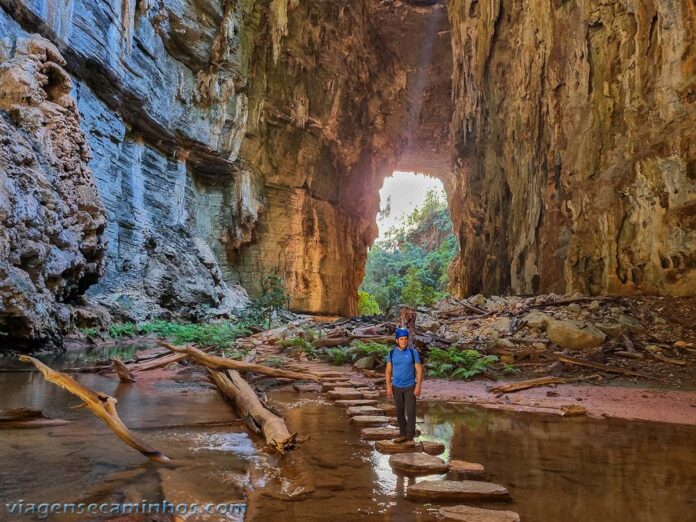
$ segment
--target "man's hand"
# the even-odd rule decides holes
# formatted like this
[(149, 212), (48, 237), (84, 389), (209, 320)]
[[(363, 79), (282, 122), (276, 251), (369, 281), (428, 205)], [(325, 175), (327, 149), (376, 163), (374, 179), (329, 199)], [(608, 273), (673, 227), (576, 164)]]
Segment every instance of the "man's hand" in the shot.
[(387, 397), (392, 397), (393, 395), (393, 390), (391, 386), (387, 386), (386, 391)]
[(417, 384), (414, 389), (414, 394), (417, 398), (418, 397), (421, 395), (421, 388), (420, 384)]

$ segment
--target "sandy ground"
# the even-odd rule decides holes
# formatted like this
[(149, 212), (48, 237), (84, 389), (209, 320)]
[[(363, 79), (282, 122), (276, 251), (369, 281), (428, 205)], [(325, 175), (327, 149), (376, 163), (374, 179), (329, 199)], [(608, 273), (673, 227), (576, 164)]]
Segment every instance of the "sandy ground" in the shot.
[[(539, 387), (503, 395), (499, 397), (486, 390), (494, 385), (488, 381), (457, 382), (438, 379), (424, 380), (421, 400), (438, 400), (470, 403), (488, 408), (538, 412), (557, 413), (561, 406), (572, 404), (581, 405), (587, 409), (590, 416), (696, 425), (696, 391), (686, 391), (664, 390), (636, 387), (625, 387), (601, 385), (584, 385), (566, 384)], [(505, 384), (499, 380), (495, 385)]]

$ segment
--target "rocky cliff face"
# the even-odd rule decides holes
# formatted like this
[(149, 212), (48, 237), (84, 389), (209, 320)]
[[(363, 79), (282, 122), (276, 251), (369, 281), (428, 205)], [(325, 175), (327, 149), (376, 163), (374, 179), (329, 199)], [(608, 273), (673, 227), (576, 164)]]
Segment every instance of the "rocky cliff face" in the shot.
[(0, 327), (6, 334), (4, 342), (23, 344), (28, 338), (38, 345), (54, 345), (59, 338), (59, 331), (71, 323), (71, 309), (61, 304), (78, 296), (103, 273), (104, 263), (106, 217), (88, 165), (89, 148), (79, 124), (79, 116), (72, 98), (70, 78), (63, 68), (65, 63), (55, 46), (43, 38), (21, 39), (11, 48), (0, 44), (0, 216), (2, 225), (0, 234)]
[[(377, 235), (378, 188), (394, 169), (419, 171), (443, 179), (461, 252), (450, 270), (455, 294), (557, 292), (690, 294), (696, 292), (694, 167), (695, 67), (693, 4), (686, 0), (512, 2), (508, 0), (349, 0), (334, 2), (300, 2), (296, 0), (0, 0), (1, 62), (6, 65), (36, 32), (51, 43), (63, 80), (61, 94), (80, 128), (62, 129), (92, 156), (75, 147), (86, 182), (97, 188), (88, 199), (96, 209), (79, 240), (90, 245), (81, 269), (62, 276), (48, 302), (74, 304), (83, 293), (121, 319), (227, 314), (258, 293), (263, 274), (277, 271), (285, 278), (294, 310), (354, 315), (368, 247)], [(35, 154), (50, 155), (39, 128), (23, 131), (9, 106), (2, 106), (2, 120), (11, 144), (36, 141)], [(79, 187), (52, 180), (51, 185), (63, 202), (75, 200)], [(20, 336), (35, 340), (34, 327), (50, 332), (57, 326), (29, 318)], [(31, 241), (49, 221), (43, 217), (22, 232)], [(3, 251), (6, 260), (20, 258), (24, 238)], [(11, 101), (16, 89), (8, 78), (0, 79), (0, 92)], [(50, 176), (45, 172), (19, 167), (29, 178)], [(8, 215), (19, 213), (17, 202), (5, 206)], [(0, 311), (7, 326), (14, 314)], [(6, 150), (4, 164), (16, 163)], [(15, 233), (3, 223), (2, 234)]]
[(463, 252), (451, 270), (454, 289), (462, 294), (477, 292), (571, 292), (624, 294), (655, 293), (690, 296), (696, 292), (696, 134), (696, 13), (693, 2), (679, 0), (514, 2), (506, 0), (451, 0), (449, 4), (455, 62), (453, 82), (455, 108), (451, 126), (455, 167), (451, 208)]

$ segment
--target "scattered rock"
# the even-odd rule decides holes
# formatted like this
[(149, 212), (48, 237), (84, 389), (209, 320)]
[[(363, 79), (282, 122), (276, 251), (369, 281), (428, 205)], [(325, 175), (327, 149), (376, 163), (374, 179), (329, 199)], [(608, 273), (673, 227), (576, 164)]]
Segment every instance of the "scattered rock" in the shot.
[(398, 471), (408, 474), (436, 474), (445, 473), (448, 469), (447, 463), (438, 457), (422, 453), (406, 453), (394, 455), (389, 459), (389, 463), (392, 468)]
[(645, 332), (645, 327), (636, 319), (627, 315), (623, 314), (619, 316), (619, 323), (627, 330), (631, 333), (637, 335)]
[(524, 316), (523, 321), (526, 325), (532, 328), (545, 329), (551, 319), (549, 316), (544, 313), (537, 311), (533, 311)]
[(585, 407), (578, 405), (571, 404), (569, 405), (565, 405), (561, 406), (561, 415), (565, 417), (576, 416), (580, 416), (587, 415), (588, 411)]
[(502, 511), (485, 509), (462, 505), (458, 506), (451, 506), (440, 508), (438, 514), (446, 520), (461, 522), (520, 522), (520, 518), (518, 514), (511, 511)]
[(430, 501), (442, 500), (463, 501), (478, 499), (494, 500), (509, 499), (509, 492), (505, 487), (488, 482), (473, 481), (465, 480), (461, 481), (451, 480), (429, 480), (419, 482), (408, 487), (407, 494), (408, 498)]
[(486, 305), (487, 304), (487, 300), (483, 295), (479, 294), (476, 295), (468, 299), (469, 303), (477, 306), (482, 307)]
[(351, 387), (347, 381), (342, 381), (338, 382), (333, 382), (323, 383), (322, 386), (322, 391), (326, 392), (327, 391), (333, 390), (339, 388), (349, 388)]
[(565, 320), (553, 320), (548, 323), (547, 332), (548, 338), (562, 348), (574, 350), (580, 350), (592, 348), (599, 346), (606, 340), (606, 335), (596, 328), (590, 325), (584, 325), (575, 321)]
[(474, 463), (462, 460), (451, 460), (449, 463), (449, 470), (457, 474), (479, 476), (483, 475), (485, 470), (483, 465), (478, 463)]
[(294, 383), (292, 387), (295, 391), (300, 392), (318, 392), (319, 390), (318, 385), (313, 383)]
[(619, 324), (615, 324), (599, 323), (594, 326), (609, 337), (617, 339), (623, 335), (623, 327)]

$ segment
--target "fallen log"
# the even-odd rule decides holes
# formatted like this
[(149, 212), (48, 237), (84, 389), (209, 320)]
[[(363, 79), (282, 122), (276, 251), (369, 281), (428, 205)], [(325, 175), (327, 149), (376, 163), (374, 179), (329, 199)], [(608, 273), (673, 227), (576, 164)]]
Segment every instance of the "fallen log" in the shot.
[(649, 378), (649, 376), (639, 372), (632, 370), (614, 366), (607, 365), (590, 361), (575, 358), (567, 356), (559, 355), (557, 360), (563, 363), (584, 366), (603, 371), (611, 373), (620, 373), (629, 376), (633, 376), (645, 378)]
[(74, 380), (71, 376), (54, 370), (32, 357), (20, 354), (19, 361), (33, 364), (43, 375), (46, 380), (64, 389), (80, 398), (86, 407), (102, 420), (123, 442), (135, 449), (151, 460), (160, 463), (170, 463), (171, 459), (138, 439), (132, 434), (119, 417), (116, 408), (116, 399), (102, 392), (96, 392)]
[(490, 392), (499, 394), (510, 393), (527, 389), (554, 384), (563, 384), (598, 378), (598, 375), (594, 375), (589, 377), (567, 378), (549, 376), (521, 381), (505, 385), (497, 386), (489, 389)]
[(686, 366), (687, 362), (683, 360), (668, 357), (661, 354), (658, 349), (652, 348), (649, 346), (645, 348), (648, 354), (657, 360), (669, 364), (681, 366)]
[(188, 356), (185, 354), (176, 353), (137, 363), (128, 365), (128, 369), (132, 372), (137, 371), (148, 371), (160, 368), (168, 365), (172, 363), (183, 361)]
[(208, 368), (208, 373), (221, 392), (228, 398), (233, 401), (246, 425), (250, 430), (263, 435), (267, 443), (275, 450), (282, 454), (291, 449), (295, 445), (297, 433), (290, 434), (283, 418), (266, 409), (254, 391), (236, 370), (219, 371)]
[(245, 372), (252, 372), (270, 376), (300, 380), (304, 380), (319, 381), (319, 377), (313, 374), (286, 370), (261, 365), (253, 363), (244, 362), (208, 354), (194, 347), (190, 346), (178, 347), (162, 341), (160, 344), (170, 350), (182, 356), (191, 358), (195, 362), (213, 370), (222, 370), (227, 369)]
[(315, 348), (319, 348), (332, 347), (349, 344), (351, 339), (348, 337), (324, 337), (312, 343)]
[(70, 421), (59, 419), (53, 419), (45, 417), (42, 410), (23, 407), (0, 411), (0, 429), (21, 429), (59, 426), (71, 423)]
[(132, 383), (136, 380), (128, 368), (121, 359), (121, 358), (117, 356), (112, 359), (113, 367), (119, 378), (121, 382), (128, 383)]

